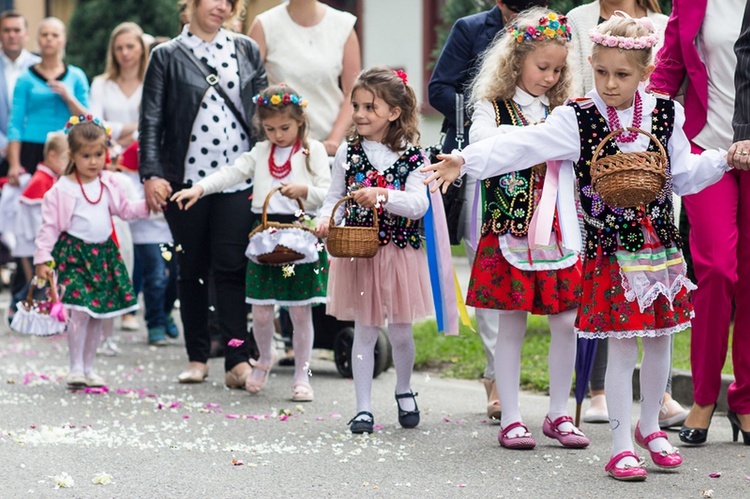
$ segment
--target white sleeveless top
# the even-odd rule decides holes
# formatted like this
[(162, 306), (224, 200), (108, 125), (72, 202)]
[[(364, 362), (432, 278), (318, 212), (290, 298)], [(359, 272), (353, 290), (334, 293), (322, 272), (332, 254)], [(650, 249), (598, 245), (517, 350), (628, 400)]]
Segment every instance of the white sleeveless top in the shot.
[(256, 16), (263, 28), (267, 49), (265, 64), (269, 84), (274, 85), (283, 82), (292, 88), (308, 101), (307, 113), (310, 125), (310, 138), (321, 141), (327, 138), (338, 116), (344, 97), (338, 81), (342, 71), (344, 47), (356, 21), (356, 17), (351, 14), (337, 10), (327, 6), (323, 19), (317, 25), (310, 27), (303, 27), (294, 22), (287, 11), (287, 2)]

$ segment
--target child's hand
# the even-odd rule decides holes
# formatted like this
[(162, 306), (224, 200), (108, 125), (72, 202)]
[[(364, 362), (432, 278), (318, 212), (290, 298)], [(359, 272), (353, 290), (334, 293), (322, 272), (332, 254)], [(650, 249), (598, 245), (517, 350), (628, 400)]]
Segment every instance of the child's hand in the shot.
[(281, 194), (291, 199), (299, 199), (304, 200), (307, 198), (308, 190), (308, 186), (304, 184), (298, 183), (282, 183)]
[(322, 240), (328, 236), (330, 217), (324, 216), (319, 219), (316, 227), (314, 230), (315, 235)]
[(42, 263), (44, 264), (39, 264), (35, 265), (35, 273), (37, 278), (41, 280), (47, 281), (51, 281), (52, 277), (52, 268), (46, 263)]
[(375, 187), (368, 187), (355, 191), (352, 196), (355, 202), (365, 208), (379, 207), (381, 203), (387, 202), (388, 198), (388, 194), (387, 189)]
[(466, 161), (458, 154), (440, 154), (436, 157), (442, 161), (421, 168), (420, 171), (426, 173), (433, 172), (423, 183), (427, 185), (434, 181), (434, 185), (430, 187), (430, 192), (436, 192), (442, 185), (442, 193), (446, 192), (450, 184), (460, 177), (460, 170)]
[(186, 210), (195, 204), (204, 192), (204, 190), (200, 185), (195, 185), (188, 189), (184, 189), (172, 195), (170, 200), (176, 203), (180, 210)]

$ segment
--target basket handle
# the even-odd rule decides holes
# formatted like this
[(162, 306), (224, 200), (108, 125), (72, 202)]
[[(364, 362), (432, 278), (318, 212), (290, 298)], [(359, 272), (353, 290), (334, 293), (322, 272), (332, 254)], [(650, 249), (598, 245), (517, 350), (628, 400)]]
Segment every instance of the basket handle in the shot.
[[(262, 216), (262, 230), (266, 230), (268, 227), (267, 215), (267, 211), (268, 205), (272, 196), (277, 192), (281, 191), (282, 187), (276, 187), (270, 191), (266, 197), (263, 205)], [(304, 206), (300, 199), (295, 199), (300, 209), (300, 210), (304, 211)]]
[[(57, 273), (54, 271), (52, 271), (52, 276), (49, 284), (50, 292), (50, 297), (53, 302), (58, 302), (57, 283)], [(40, 281), (35, 275), (30, 282), (29, 289), (26, 298), (26, 303), (29, 304), (33, 303), (33, 297), (34, 289)]]
[[(354, 199), (354, 197), (350, 195), (343, 198), (338, 201), (334, 207), (332, 211), (331, 217), (329, 219), (329, 229), (335, 227), (335, 215), (339, 207), (343, 202)], [(377, 209), (373, 208), (370, 208), (373, 214), (373, 227), (378, 227), (378, 216)]]
[(32, 303), (33, 299), (33, 295), (34, 289), (38, 283), (38, 279), (35, 275), (30, 282), (29, 289), (29, 290), (26, 297), (26, 303), (28, 304)]
[(666, 153), (660, 141), (652, 134), (642, 129), (634, 127), (628, 127), (625, 129), (621, 128), (610, 132), (598, 145), (595, 150), (592, 159), (592, 164), (596, 161), (606, 143), (614, 137), (627, 130), (627, 131), (639, 133), (645, 135), (658, 146), (659, 151), (662, 157), (666, 157)]

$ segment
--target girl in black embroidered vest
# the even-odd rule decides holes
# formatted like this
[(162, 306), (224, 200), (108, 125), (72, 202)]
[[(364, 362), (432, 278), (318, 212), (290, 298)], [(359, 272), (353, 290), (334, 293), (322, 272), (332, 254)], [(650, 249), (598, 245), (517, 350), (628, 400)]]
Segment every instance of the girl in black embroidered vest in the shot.
[[(644, 480), (647, 474), (636, 456), (631, 435), (632, 375), (638, 355), (637, 337), (641, 337), (644, 354), (641, 366), (641, 415), (635, 436), (658, 466), (674, 468), (683, 460), (659, 430), (658, 415), (670, 365), (670, 335), (689, 327), (692, 310), (689, 291), (693, 286), (685, 275), (685, 267), (674, 227), (671, 203), (672, 190), (680, 195), (693, 194), (719, 180), (728, 168), (724, 152), (715, 150), (692, 156), (684, 130), (684, 109), (677, 103), (643, 92), (639, 87), (652, 72), (651, 49), (658, 39), (648, 20), (614, 16), (592, 32), (595, 87), (585, 98), (555, 109), (542, 124), (476, 143), (428, 168), (436, 172), (426, 181), (451, 182), (463, 173), (483, 178), (518, 170), (546, 160), (562, 160), (556, 196), (564, 247), (580, 250), (581, 242), (574, 193), (577, 185), (587, 235), (582, 294), (576, 325), (579, 336), (590, 338), (609, 337), (609, 361), (605, 381), (612, 438), (612, 457), (604, 469), (617, 480)], [(619, 210), (606, 205), (591, 184), (589, 171), (594, 149), (611, 130), (627, 126), (641, 127), (655, 135), (668, 153), (668, 182), (655, 201), (645, 206)], [(646, 135), (622, 133), (606, 154), (641, 151), (655, 148)]]
[[(528, 239), (529, 227), (545, 181), (546, 164), (542, 164), (482, 180), (483, 222), (467, 296), (467, 304), (479, 308), (501, 310), (494, 358), (497, 389), (502, 410), (499, 440), (502, 446), (514, 449), (534, 448), (536, 442), (523, 422), (519, 408), (520, 358), (528, 314), (549, 315), (552, 338), (549, 353), (550, 396), (548, 416), (544, 423), (544, 433), (558, 439), (563, 446), (577, 448), (586, 447), (590, 442), (573, 423), (567, 409), (576, 354), (574, 325), (581, 292), (581, 266), (577, 253), (563, 248), (555, 231), (551, 229), (549, 243), (539, 247), (531, 246)], [(487, 51), (471, 91), (474, 112), (470, 138), (472, 142), (503, 134), (544, 121), (551, 108), (563, 104), (570, 87), (569, 69), (566, 64), (568, 33), (566, 19), (536, 8), (517, 18), (512, 26)], [(549, 26), (553, 36), (535, 36), (537, 32), (544, 32)]]
[[(414, 360), (412, 321), (432, 313), (430, 285), (426, 258), (419, 236), (420, 220), (427, 211), (429, 203), (420, 168), (423, 164), (422, 150), (413, 144), (419, 139), (416, 97), (403, 72), (382, 67), (367, 70), (360, 74), (352, 90), (353, 123), (348, 142), (339, 148), (334, 161), (331, 187), (320, 212), (329, 215), (337, 201), (348, 194), (355, 197), (336, 215), (343, 216), (345, 225), (372, 225), (371, 209), (378, 209), (380, 249), (373, 259), (346, 258), (332, 259), (328, 284), (328, 313), (340, 319), (355, 321), (352, 364), (357, 402), (357, 414), (350, 422), (352, 432), (361, 433), (374, 431), (370, 396), (374, 361), (374, 348), (379, 336), (379, 328), (387, 322), (397, 376), (396, 391), (399, 424), (408, 429), (419, 423), (419, 411), (410, 384)], [(327, 236), (329, 217), (323, 217), (318, 224), (318, 237)]]

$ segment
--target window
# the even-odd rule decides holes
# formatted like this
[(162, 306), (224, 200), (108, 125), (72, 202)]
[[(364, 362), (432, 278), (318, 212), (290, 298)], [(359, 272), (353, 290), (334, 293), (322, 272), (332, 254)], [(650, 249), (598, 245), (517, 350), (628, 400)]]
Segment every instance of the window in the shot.
[(14, 7), (14, 0), (0, 0), (0, 12), (13, 9)]

